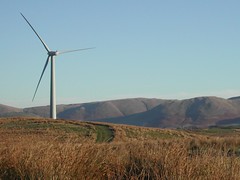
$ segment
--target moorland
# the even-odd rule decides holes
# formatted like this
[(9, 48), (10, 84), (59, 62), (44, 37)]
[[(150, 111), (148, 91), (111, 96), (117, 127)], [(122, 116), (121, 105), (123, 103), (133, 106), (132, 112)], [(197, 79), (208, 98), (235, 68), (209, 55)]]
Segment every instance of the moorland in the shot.
[(187, 129), (167, 129), (151, 128), (103, 123), (77, 121), (63, 120), (53, 120), (45, 118), (32, 118), (17, 117), (13, 118), (0, 118), (0, 179), (240, 179), (240, 127), (236, 126)]

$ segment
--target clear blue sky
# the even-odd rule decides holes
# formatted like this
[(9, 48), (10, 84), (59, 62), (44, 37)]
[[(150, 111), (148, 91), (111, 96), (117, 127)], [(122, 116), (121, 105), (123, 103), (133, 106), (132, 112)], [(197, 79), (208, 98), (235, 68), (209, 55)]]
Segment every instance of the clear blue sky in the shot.
[(0, 103), (18, 107), (25, 107), (49, 104), (49, 90), (50, 66), (46, 71), (34, 102), (31, 102), (32, 97), (47, 57), (45, 49), (19, 13), (23, 13), (52, 50), (64, 50), (91, 47), (96, 47), (96, 49), (58, 56), (56, 60), (57, 103), (75, 103), (134, 97), (149, 97), (167, 99), (181, 99), (199, 96), (215, 95), (226, 98), (240, 95), (240, 0), (234, 0), (180, 0), (152, 0), (148, 1), (130, 0), (113, 1), (107, 0), (96, 1), (70, 0), (33, 1), (27, 0), (20, 1), (14, 0), (1, 0), (0, 13), (0, 20), (1, 24), (0, 33), (1, 40), (0, 47), (1, 51), (0, 63)]

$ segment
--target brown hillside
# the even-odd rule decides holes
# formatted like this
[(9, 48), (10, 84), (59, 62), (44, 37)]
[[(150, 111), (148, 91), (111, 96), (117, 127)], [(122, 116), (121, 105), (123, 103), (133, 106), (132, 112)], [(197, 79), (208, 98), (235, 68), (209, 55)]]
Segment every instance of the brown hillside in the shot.
[(22, 112), (22, 109), (9, 106), (1, 104), (0, 105), (0, 112), (1, 114), (5, 113), (16, 112)]
[(199, 97), (197, 98), (190, 99), (179, 101), (180, 100), (167, 101), (148, 111), (128, 116), (121, 118), (112, 118), (101, 120), (104, 121), (115, 123), (136, 125), (152, 127), (174, 127), (199, 126), (203, 127), (207, 126), (216, 125), (220, 121), (229, 119), (230, 120), (235, 118), (240, 117), (240, 106), (233, 101), (215, 97)]
[(165, 102), (164, 100), (154, 99), (135, 98), (137, 99), (129, 99), (117, 100), (100, 102), (90, 103), (85, 103), (73, 108), (69, 108), (64, 111), (60, 112), (58, 115), (58, 117), (66, 119), (85, 120), (96, 120), (110, 118), (119, 117), (123, 117), (138, 113), (147, 111), (158, 105), (163, 102)]
[[(152, 127), (169, 127), (173, 128), (194, 126), (201, 127), (205, 127), (215, 125), (221, 125), (240, 124), (240, 98), (238, 97), (226, 99), (215, 97), (197, 97), (192, 99), (180, 100), (167, 100), (155, 99), (139, 98), (115, 100), (98, 102), (86, 103), (79, 104), (59, 105), (57, 107), (58, 118), (76, 120), (98, 121), (103, 122), (109, 122), (113, 123), (134, 125)], [(0, 116), (11, 116), (34, 116), (49, 117), (49, 106), (35, 107), (31, 108), (19, 109), (1, 105), (0, 112)]]

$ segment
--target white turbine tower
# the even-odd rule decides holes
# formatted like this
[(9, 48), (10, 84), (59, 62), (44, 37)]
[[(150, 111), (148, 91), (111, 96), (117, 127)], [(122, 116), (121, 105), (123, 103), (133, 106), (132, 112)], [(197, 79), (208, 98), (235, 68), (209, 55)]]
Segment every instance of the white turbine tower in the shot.
[(55, 60), (54, 56), (60, 55), (60, 54), (72, 52), (76, 51), (80, 51), (90, 49), (94, 49), (92, 48), (88, 48), (80, 49), (65, 51), (51, 51), (43, 40), (35, 30), (29, 22), (22, 13), (20, 13), (37, 36), (45, 48), (48, 54), (48, 56), (45, 64), (41, 75), (36, 88), (32, 101), (33, 101), (35, 97), (40, 83), (43, 75), (48, 64), (50, 58), (51, 64), (51, 78), (50, 83), (51, 81), (50, 92), (50, 118), (56, 119), (56, 95), (55, 78)]

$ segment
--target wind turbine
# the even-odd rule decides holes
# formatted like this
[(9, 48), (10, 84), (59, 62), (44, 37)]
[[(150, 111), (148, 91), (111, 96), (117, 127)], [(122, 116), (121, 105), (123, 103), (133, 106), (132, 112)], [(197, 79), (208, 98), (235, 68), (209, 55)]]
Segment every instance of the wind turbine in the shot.
[(20, 13), (25, 20), (34, 32), (41, 42), (46, 50), (48, 55), (47, 59), (42, 72), (36, 88), (32, 101), (33, 101), (35, 97), (39, 86), (44, 73), (50, 59), (51, 63), (51, 71), (50, 88), (50, 118), (55, 119), (56, 119), (56, 95), (55, 78), (55, 59), (54, 57), (61, 54), (85, 50), (92, 49), (94, 48), (88, 48), (71, 50), (67, 51), (54, 51), (50, 50), (46, 44), (33, 27), (25, 17), (22, 13)]

